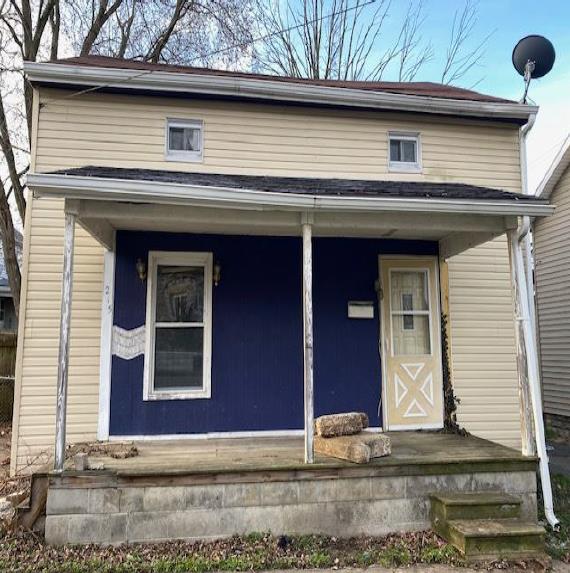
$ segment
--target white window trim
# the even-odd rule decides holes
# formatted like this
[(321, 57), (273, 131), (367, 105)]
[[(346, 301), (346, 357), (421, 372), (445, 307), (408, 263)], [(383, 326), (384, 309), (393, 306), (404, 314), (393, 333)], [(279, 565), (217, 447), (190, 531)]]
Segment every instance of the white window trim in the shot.
[[(189, 252), (149, 251), (147, 277), (146, 332), (143, 396), (143, 401), (158, 400), (173, 400), (207, 398), (211, 398), (211, 359), (212, 337), (212, 288), (213, 254), (209, 252)], [(204, 270), (204, 308), (203, 322), (204, 326), (203, 351), (203, 385), (201, 389), (175, 391), (154, 389), (155, 318), (156, 308), (156, 276), (158, 264), (189, 266), (202, 266)]]
[[(416, 132), (406, 132), (388, 131), (388, 151), (387, 151), (388, 167), (389, 172), (412, 173), (422, 173), (422, 150), (420, 133)], [(392, 139), (412, 141), (416, 142), (416, 162), (403, 162), (391, 161), (390, 154), (390, 143)]]
[[(203, 120), (192, 119), (166, 118), (165, 141), (165, 159), (168, 161), (191, 162), (203, 162), (204, 137), (204, 124)], [(193, 151), (171, 150), (169, 147), (169, 132), (171, 127), (178, 127), (183, 128), (188, 127), (200, 129), (200, 151)]]

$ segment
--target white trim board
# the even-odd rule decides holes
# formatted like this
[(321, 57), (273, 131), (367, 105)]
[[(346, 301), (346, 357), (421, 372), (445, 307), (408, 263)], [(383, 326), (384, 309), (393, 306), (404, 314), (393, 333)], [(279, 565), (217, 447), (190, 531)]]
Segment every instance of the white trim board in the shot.
[[(509, 101), (492, 102), (400, 94), (344, 87), (326, 86), (297, 82), (287, 82), (228, 75), (174, 73), (161, 70), (152, 70), (105, 68), (86, 65), (75, 65), (29, 62), (24, 62), (24, 70), (31, 83), (39, 82), (44, 84), (112, 88), (119, 87), (123, 90), (202, 94), (206, 96), (227, 96), (248, 99), (295, 102), (301, 104), (333, 105), (347, 107), (450, 115), (490, 119), (507, 119), (525, 122), (529, 116), (538, 112), (538, 107)], [(50, 105), (48, 100), (42, 105)]]
[(97, 435), (97, 440), (106, 440), (109, 435), (110, 411), (111, 379), (112, 349), (113, 318), (114, 310), (115, 270), (115, 251), (105, 251), (104, 256), (103, 289), (101, 315), (100, 365), (99, 400), (99, 409)]
[[(293, 430), (269, 430), (249, 431), (227, 432), (215, 432), (191, 434), (168, 434), (146, 435), (110, 435), (108, 441), (151, 441), (174, 440), (199, 440), (220, 439), (227, 438), (227, 439), (252, 438), (292, 437), (304, 435), (304, 429), (295, 429)], [(382, 432), (382, 427), (368, 427), (363, 432)]]
[(537, 216), (553, 214), (555, 208), (547, 203), (501, 200), (450, 199), (403, 197), (362, 197), (334, 196), (328, 197), (305, 194), (260, 191), (256, 190), (145, 181), (55, 174), (40, 174), (34, 173), (27, 176), (27, 184), (37, 196), (47, 196), (71, 199), (89, 199), (155, 203), (243, 209), (300, 210), (307, 212), (320, 211), (396, 211), (438, 213), (465, 213), (472, 214)]

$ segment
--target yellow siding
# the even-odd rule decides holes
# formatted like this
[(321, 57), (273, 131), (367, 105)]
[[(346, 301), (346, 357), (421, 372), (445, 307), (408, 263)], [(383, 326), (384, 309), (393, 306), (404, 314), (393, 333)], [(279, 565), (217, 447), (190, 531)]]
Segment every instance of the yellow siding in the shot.
[(570, 168), (567, 168), (554, 189), (550, 200), (557, 206), (553, 216), (536, 220), (534, 230), (537, 298), (544, 408), (546, 413), (570, 417), (570, 221)]
[(512, 447), (521, 448), (521, 425), (519, 409), (518, 382), (515, 354), (515, 338), (513, 305), (509, 269), (507, 242), (504, 236), (496, 240), (470, 250), (449, 260), (449, 295), (453, 377), (455, 392), (461, 403), (458, 410), (458, 421), (469, 431), (478, 436), (496, 441)]
[[(271, 105), (165, 99), (92, 93), (73, 97), (63, 91), (42, 88), (34, 171), (41, 172), (86, 165), (97, 165), (233, 173), (467, 182), (515, 191), (520, 190), (518, 135), (516, 127), (491, 122), (430, 118), (411, 115), (312, 109)], [(30, 240), (27, 299), (22, 300), (26, 309), (22, 345), (22, 366), (18, 384), (21, 391), (18, 431), (14, 438), (18, 466), (53, 444), (63, 233), (62, 202), (50, 199), (41, 199), (31, 202)], [(95, 438), (97, 425), (100, 318), (103, 249), (78, 228), (75, 257), (68, 435), (69, 441)], [(173, 162), (164, 160), (164, 130), (167, 117), (204, 119), (204, 163)], [(422, 133), (423, 173), (407, 175), (387, 173), (387, 130), (409, 130)], [(470, 256), (450, 265), (450, 280), (453, 285), (478, 280), (480, 268)], [(486, 396), (476, 372), (481, 365), (458, 360), (459, 379), (468, 394)], [(513, 348), (504, 347), (504, 368), (494, 375), (504, 383), (504, 401), (516, 399), (508, 395), (515, 365)], [(495, 432), (491, 416), (483, 434), (504, 441), (504, 431)], [(510, 299), (502, 298), (498, 305), (502, 313), (510, 312)], [(494, 408), (486, 405), (478, 412), (484, 426), (484, 417)], [(466, 424), (475, 415), (465, 400)], [(457, 331), (463, 344), (469, 344), (470, 333)], [(514, 429), (516, 416), (509, 414), (507, 421)], [(471, 338), (476, 345), (483, 327)], [(457, 304), (458, 313), (467, 302)], [(511, 443), (517, 441), (511, 430)]]
[[(65, 93), (46, 89), (39, 117), (36, 172), (76, 166), (94, 165), (234, 173), (397, 179), (440, 181), (462, 181), (514, 190), (519, 189), (518, 131), (512, 126), (486, 122), (466, 121), (459, 124), (457, 120), (440, 118), (422, 119), (412, 115), (341, 111), (240, 103), (169, 100), (156, 98), (91, 94), (64, 98)], [(204, 163), (166, 161), (164, 157), (166, 117), (204, 119)], [(421, 131), (424, 173), (420, 175), (387, 174), (387, 130)]]
[[(63, 240), (63, 204), (61, 200), (30, 200), (31, 217), (29, 228), (29, 250), (27, 254), (27, 282), (21, 364), (18, 381), (19, 389), (17, 417), (14, 427), (18, 429), (16, 458), (12, 460), (20, 468), (27, 466), (39, 457), (43, 458), (54, 442), (55, 406)], [(76, 233), (69, 381), (68, 420), (68, 441), (74, 442), (94, 439), (96, 434), (98, 407), (100, 319), (103, 263), (102, 250), (83, 229), (77, 228)]]

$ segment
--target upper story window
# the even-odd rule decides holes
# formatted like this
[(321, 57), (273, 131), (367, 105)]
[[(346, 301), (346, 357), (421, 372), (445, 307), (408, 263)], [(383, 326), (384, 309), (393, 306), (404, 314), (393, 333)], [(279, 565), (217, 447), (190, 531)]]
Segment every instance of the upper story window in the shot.
[(147, 317), (146, 321), (147, 341), (145, 355), (144, 400), (209, 398), (211, 394), (212, 285), (212, 253), (200, 252), (171, 252), (149, 251), (147, 289)]
[(203, 156), (203, 122), (199, 120), (173, 119), (167, 119), (166, 148), (166, 158), (170, 160), (185, 161), (201, 161)]
[(389, 170), (397, 172), (421, 172), (421, 150), (419, 133), (389, 132)]

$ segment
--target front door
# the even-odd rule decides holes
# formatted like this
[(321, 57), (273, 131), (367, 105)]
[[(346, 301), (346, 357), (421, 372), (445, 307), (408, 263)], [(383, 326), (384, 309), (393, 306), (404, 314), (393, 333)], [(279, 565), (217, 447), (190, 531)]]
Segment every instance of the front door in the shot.
[(427, 429), (441, 428), (443, 424), (443, 397), (441, 355), (438, 267), (436, 257), (380, 257), (381, 299), (381, 349), (383, 380), (382, 389), (383, 421), (385, 430)]

